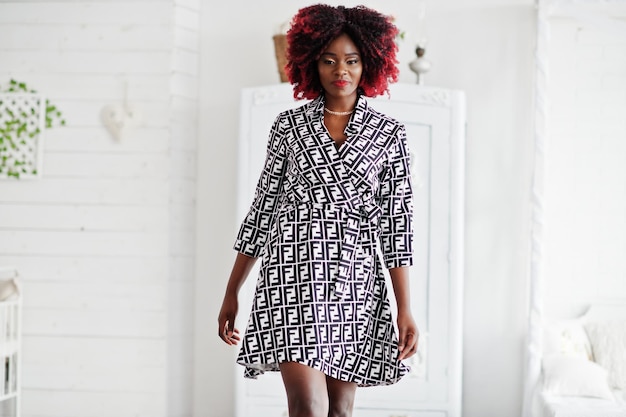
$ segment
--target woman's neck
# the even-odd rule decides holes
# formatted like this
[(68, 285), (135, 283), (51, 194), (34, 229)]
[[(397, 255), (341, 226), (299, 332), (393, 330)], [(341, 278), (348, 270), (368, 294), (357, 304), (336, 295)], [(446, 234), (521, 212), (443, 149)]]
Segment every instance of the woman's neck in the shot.
[(355, 96), (343, 97), (339, 98), (333, 97), (332, 98), (327, 96), (325, 98), (325, 107), (330, 110), (336, 112), (341, 112), (352, 111), (355, 107), (358, 95), (353, 95)]

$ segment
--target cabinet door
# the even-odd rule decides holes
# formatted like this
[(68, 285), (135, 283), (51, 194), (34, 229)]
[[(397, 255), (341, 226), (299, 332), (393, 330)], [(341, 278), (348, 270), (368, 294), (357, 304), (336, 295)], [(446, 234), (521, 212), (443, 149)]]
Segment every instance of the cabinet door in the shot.
[(460, 415), (461, 383), (462, 242), (462, 208), (464, 112), (462, 94), (445, 90), (424, 88), (412, 85), (394, 85), (391, 90), (391, 98), (381, 97), (369, 101), (372, 107), (399, 120), (406, 126), (408, 144), (411, 155), (415, 197), (414, 234), (414, 264), (410, 269), (412, 309), (421, 333), (418, 354), (408, 360), (413, 371), (396, 385), (361, 391), (362, 397), (357, 403), (379, 408), (392, 403), (397, 407), (411, 409), (446, 409), (450, 416)]
[[(401, 410), (411, 410), (413, 414), (391, 413), (375, 415), (434, 417), (459, 416), (461, 396), (461, 366), (462, 222), (463, 146), (464, 124), (463, 97), (461, 93), (410, 85), (394, 85), (391, 89), (391, 98), (383, 97), (369, 100), (372, 107), (397, 119), (406, 125), (409, 148), (411, 152), (415, 194), (414, 239), (415, 261), (410, 273), (413, 311), (421, 333), (418, 354), (407, 361), (413, 371), (396, 385), (358, 390), (356, 403), (363, 417), (369, 416), (364, 409), (383, 410), (391, 405)], [(243, 217), (251, 202), (256, 182), (263, 165), (268, 134), (271, 124), (280, 111), (303, 104), (292, 100), (290, 84), (244, 90), (242, 98), (241, 126), (239, 201), (239, 217)], [(239, 400), (253, 404), (268, 400), (278, 408), (285, 406), (284, 389), (279, 375), (267, 374), (254, 381), (242, 381)], [(242, 304), (239, 327), (244, 329), (257, 272), (253, 270), (246, 286), (242, 291)], [(256, 408), (243, 406), (241, 411)], [(249, 417), (256, 414), (242, 414)]]

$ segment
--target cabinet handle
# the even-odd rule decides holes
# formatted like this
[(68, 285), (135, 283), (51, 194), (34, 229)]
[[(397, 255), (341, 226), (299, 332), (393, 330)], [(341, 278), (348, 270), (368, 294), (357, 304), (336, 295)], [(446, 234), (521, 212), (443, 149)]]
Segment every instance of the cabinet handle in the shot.
[(409, 416), (405, 414), (406, 415), (391, 415), (388, 417), (409, 417)]

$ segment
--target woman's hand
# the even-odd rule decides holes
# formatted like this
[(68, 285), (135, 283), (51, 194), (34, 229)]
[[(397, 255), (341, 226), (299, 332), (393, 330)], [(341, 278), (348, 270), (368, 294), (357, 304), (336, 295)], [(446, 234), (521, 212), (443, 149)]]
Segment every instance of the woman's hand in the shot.
[(236, 345), (240, 339), (238, 330), (234, 326), (235, 321), (238, 310), (238, 293), (255, 262), (256, 258), (250, 257), (241, 253), (238, 253), (230, 275), (222, 305), (218, 318), (218, 335), (223, 341), (229, 345)]
[(398, 311), (398, 316), (397, 321), (399, 333), (399, 340), (398, 347), (400, 352), (398, 358), (398, 360), (406, 359), (414, 355), (417, 351), (419, 336), (419, 332), (415, 322), (410, 311), (405, 309)]
[(237, 295), (229, 294), (227, 293), (224, 298), (218, 318), (218, 335), (223, 341), (229, 345), (236, 345), (240, 339), (239, 334), (239, 330), (234, 327), (236, 317), (238, 310), (238, 302)]
[(398, 347), (400, 352), (397, 360), (402, 360), (413, 356), (417, 351), (417, 346), (419, 337), (419, 333), (415, 322), (411, 313), (410, 303), (409, 274), (407, 267), (399, 267), (389, 269), (396, 300), (398, 311), (397, 323), (399, 334), (399, 340)]

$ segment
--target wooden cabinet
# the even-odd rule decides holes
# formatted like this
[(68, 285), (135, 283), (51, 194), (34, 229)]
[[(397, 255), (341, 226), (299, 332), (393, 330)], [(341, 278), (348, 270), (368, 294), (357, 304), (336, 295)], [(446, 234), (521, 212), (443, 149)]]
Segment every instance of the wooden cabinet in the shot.
[[(413, 311), (421, 333), (419, 353), (407, 361), (413, 369), (400, 383), (386, 387), (359, 388), (354, 417), (457, 417), (461, 415), (463, 236), (464, 131), (465, 125), (464, 96), (461, 92), (396, 83), (391, 89), (391, 95), (368, 100), (374, 108), (405, 123), (412, 162), (415, 190), (415, 263), (410, 272)], [(238, 218), (242, 219), (249, 207), (264, 160), (269, 128), (279, 112), (303, 104), (293, 101), (291, 85), (285, 84), (245, 89), (242, 93), (239, 159)], [(242, 379), (243, 368), (237, 365), (237, 385), (238, 417), (285, 417), (287, 407), (280, 375), (268, 373), (253, 381)], [(242, 306), (238, 326), (244, 328), (251, 301), (257, 270), (255, 270), (241, 292)]]

